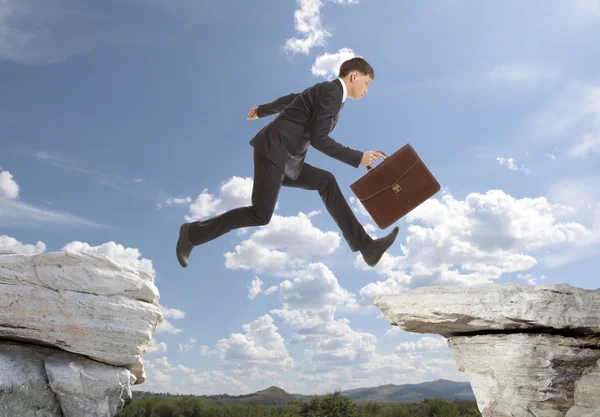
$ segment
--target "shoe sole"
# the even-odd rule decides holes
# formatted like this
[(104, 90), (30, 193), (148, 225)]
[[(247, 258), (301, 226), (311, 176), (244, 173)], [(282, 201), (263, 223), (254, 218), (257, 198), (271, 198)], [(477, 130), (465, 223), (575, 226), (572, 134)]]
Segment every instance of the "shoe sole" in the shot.
[(187, 232), (189, 228), (188, 224), (183, 224), (181, 225), (179, 235), (179, 239), (176, 246), (176, 254), (179, 264), (184, 268), (186, 268), (188, 264), (185, 260), (181, 257), (180, 256), (178, 248), (179, 248), (181, 244), (182, 246), (186, 240), (186, 238), (188, 234)]

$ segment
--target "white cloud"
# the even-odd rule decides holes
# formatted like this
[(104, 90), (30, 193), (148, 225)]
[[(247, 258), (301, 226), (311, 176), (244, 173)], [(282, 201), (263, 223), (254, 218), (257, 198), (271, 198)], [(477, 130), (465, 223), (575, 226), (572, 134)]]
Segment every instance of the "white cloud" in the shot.
[[(323, 27), (321, 20), (320, 12), (324, 4), (323, 0), (297, 0), (299, 7), (294, 13), (295, 28), (302, 38), (291, 38), (286, 40), (285, 50), (294, 53), (301, 53), (308, 55), (312, 48), (326, 45), (326, 39), (333, 35)], [(333, 0), (338, 4), (353, 4), (358, 3), (358, 0)]]
[(14, 199), (18, 198), (19, 192), (19, 188), (18, 184), (14, 181), (13, 177), (9, 171), (0, 171), (0, 199), (6, 198), (9, 199)]
[[(249, 177), (240, 177), (234, 176), (228, 180), (223, 182), (222, 181), (218, 196), (208, 193), (208, 189), (204, 189), (198, 196), (188, 209), (188, 213), (185, 217), (186, 221), (191, 222), (201, 220), (218, 215), (235, 208), (242, 207), (251, 206), (251, 200), (253, 184), (253, 178)], [(275, 210), (280, 206), (276, 203)]]
[(265, 295), (269, 295), (278, 291), (279, 287), (276, 285), (269, 287), (264, 293)]
[(146, 381), (142, 384), (140, 389), (158, 392), (168, 392), (172, 387), (173, 376), (177, 369), (177, 368), (170, 364), (167, 357), (163, 356), (155, 359), (144, 359), (144, 368), (146, 375)]
[(550, 153), (546, 153), (546, 156), (552, 160), (553, 161), (557, 160), (556, 159), (556, 156), (554, 154)]
[(161, 305), (160, 309), (162, 313), (165, 318), (181, 319), (185, 318), (186, 313), (182, 310), (176, 309), (167, 308)]
[(249, 239), (236, 246), (234, 252), (229, 252), (225, 254), (227, 268), (234, 269), (252, 269), (259, 273), (266, 271), (281, 271), (288, 267), (300, 266), (305, 264), (308, 258), (313, 255), (325, 255), (333, 253), (340, 245), (340, 235), (336, 232), (324, 232), (313, 226), (310, 217), (300, 212), (297, 216), (280, 216), (274, 214), (269, 224), (260, 227), (251, 235)]
[(174, 334), (178, 334), (182, 332), (183, 330), (176, 327), (170, 322), (169, 321), (165, 319), (159, 324), (155, 330), (155, 333), (159, 334), (163, 333)]
[(561, 72), (557, 67), (538, 63), (521, 63), (517, 64), (507, 64), (494, 68), (490, 73), (490, 77), (492, 81), (499, 82), (505, 84), (518, 84), (518, 85), (535, 83), (554, 79), (560, 77)]
[[(169, 198), (165, 201), (164, 206), (179, 205), (187, 203), (191, 203), (191, 197), (181, 197), (177, 198)], [(159, 209), (163, 207), (163, 203), (157, 203), (157, 209)]]
[(219, 371), (212, 371), (200, 372), (193, 368), (180, 364), (176, 365), (172, 365), (167, 357), (163, 356), (155, 359), (144, 359), (144, 366), (146, 373), (146, 380), (143, 384), (132, 387), (132, 391), (140, 390), (144, 391), (163, 392), (198, 395), (210, 395), (227, 393), (233, 395), (237, 395), (249, 392), (249, 388), (238, 380)]
[(262, 293), (261, 285), (262, 287), (263, 281), (259, 279), (261, 278), (255, 277), (252, 281), (250, 286), (248, 286), (249, 291), (248, 296), (249, 299), (254, 299), (261, 291)]
[(343, 62), (356, 56), (351, 48), (342, 48), (336, 53), (325, 53), (317, 57), (311, 68), (311, 71), (313, 75), (322, 77), (329, 80), (333, 79), (338, 77), (339, 70)]
[(542, 259), (550, 267), (562, 266), (589, 257), (597, 255), (600, 251), (600, 190), (597, 185), (600, 180), (600, 176), (589, 176), (578, 178), (566, 178), (552, 185), (548, 195), (554, 200), (560, 203), (572, 205), (576, 210), (575, 214), (590, 232), (582, 235), (570, 245), (562, 250), (546, 254)]
[(416, 342), (405, 342), (401, 343), (394, 348), (394, 353), (408, 352), (419, 351), (447, 351), (449, 350), (446, 338), (440, 337), (431, 337), (427, 336), (421, 338)]
[[(402, 255), (393, 255), (393, 248), (386, 254), (374, 270), (388, 279), (370, 283), (360, 290), (361, 299), (366, 304), (371, 304), (376, 295), (392, 293), (422, 285), (467, 285), (490, 282), (508, 273), (526, 271), (539, 263), (533, 254), (556, 247), (572, 245), (590, 233), (582, 224), (564, 219), (575, 214), (574, 208), (559, 204), (551, 204), (545, 197), (517, 199), (499, 190), (490, 190), (485, 194), (471, 193), (462, 201), (457, 201), (448, 192), (439, 199), (432, 198), (407, 215), (406, 220), (410, 223), (420, 222), (424, 225), (413, 224), (409, 226), (405, 244), (400, 244)], [(361, 257), (357, 256), (356, 266), (369, 271)]]
[(222, 365), (227, 368), (243, 369), (246, 374), (250, 373), (254, 367), (275, 372), (279, 372), (293, 368), (294, 362), (290, 356), (285, 345), (283, 337), (277, 332), (278, 328), (274, 324), (271, 316), (265, 314), (254, 321), (241, 326), (245, 333), (231, 333), (229, 337), (218, 340), (216, 346)]
[(534, 119), (532, 128), (536, 136), (548, 140), (560, 140), (570, 145), (566, 155), (570, 158), (579, 158), (600, 152), (600, 85), (588, 85), (575, 82), (571, 82), (552, 98)]
[(185, 345), (179, 344), (179, 351), (181, 352), (185, 352), (189, 351), (193, 349), (196, 342), (196, 339), (192, 338), (191, 337), (187, 344), (183, 344)]
[(179, 369), (185, 372), (186, 375), (182, 378), (182, 386), (185, 387), (181, 392), (186, 393), (206, 395), (212, 395), (226, 393), (233, 395), (238, 395), (250, 392), (248, 386), (238, 380), (219, 371), (201, 372), (191, 368), (184, 367), (180, 365)]
[(147, 351), (146, 349), (146, 354), (161, 353), (167, 352), (168, 349), (166, 343), (162, 342), (158, 342), (153, 338), (151, 338), (149, 344)]
[(309, 264), (305, 270), (298, 272), (297, 276), (292, 281), (286, 280), (279, 285), (279, 293), (283, 302), (284, 308), (295, 310), (322, 310), (331, 306), (336, 307), (342, 303), (349, 302), (353, 299), (353, 295), (348, 291), (342, 288), (330, 269), (322, 263)]
[(349, 199), (351, 208), (352, 208), (354, 212), (370, 218), (370, 216), (368, 212), (362, 203), (356, 197), (352, 196)]
[(180, 310), (168, 308), (159, 304), (159, 309), (160, 309), (165, 319), (158, 325), (155, 331), (157, 333), (161, 333), (178, 334), (182, 332), (182, 329), (177, 328), (170, 322), (166, 319), (172, 319), (176, 320), (183, 319), (186, 313)]
[[(393, 336), (399, 334), (403, 332), (403, 329), (397, 326), (393, 326), (389, 328), (388, 328), (385, 333), (385, 336)], [(380, 318), (385, 319), (385, 318), (382, 314)]]
[(145, 258), (140, 258), (142, 253), (136, 248), (126, 248), (122, 245), (111, 241), (98, 246), (92, 246), (85, 242), (73, 241), (66, 245), (60, 250), (64, 251), (68, 251), (85, 253), (100, 254), (106, 256), (115, 262), (123, 265), (132, 267), (146, 272), (150, 274), (154, 277), (156, 273), (152, 265), (152, 261)]
[[(519, 279), (526, 280), (528, 285), (532, 285), (533, 286), (537, 285), (537, 281), (538, 279), (533, 276), (533, 274), (528, 273), (526, 274), (517, 274), (517, 278)], [(546, 275), (541, 275), (540, 279), (546, 279)]]
[(13, 238), (6, 235), (0, 235), (0, 253), (13, 253), (29, 255), (37, 254), (45, 252), (46, 248), (45, 242), (38, 241), (35, 245), (29, 244), (24, 244)]
[(531, 170), (527, 168), (523, 165), (520, 166), (522, 167), (518, 167), (514, 158), (507, 158), (497, 157), (496, 159), (501, 166), (505, 166), (506, 165), (509, 170), (514, 171), (520, 170), (526, 174), (528, 175), (531, 174)]
[(200, 355), (203, 356), (207, 356), (217, 354), (217, 353), (216, 349), (210, 350), (209, 346), (205, 345), (201, 345), (199, 349), (200, 351)]

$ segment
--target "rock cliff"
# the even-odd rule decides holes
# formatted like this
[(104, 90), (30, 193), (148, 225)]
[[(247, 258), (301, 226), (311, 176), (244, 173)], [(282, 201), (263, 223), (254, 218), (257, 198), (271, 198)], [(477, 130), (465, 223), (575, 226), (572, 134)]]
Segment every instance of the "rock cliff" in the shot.
[(102, 255), (63, 251), (33, 255), (0, 254), (0, 374), (0, 416), (52, 416), (115, 416), (131, 396), (130, 385), (144, 383), (145, 376), (142, 359), (154, 331), (164, 318), (158, 306), (159, 294), (151, 275), (143, 271), (118, 264)]
[(468, 374), (480, 410), (484, 417), (600, 417), (600, 290), (584, 290), (564, 283), (534, 287), (522, 284), (490, 284), (465, 287), (422, 287), (397, 294), (377, 297), (374, 302), (391, 324), (411, 332), (439, 334), (447, 338), (449, 347), (457, 361), (459, 370)]

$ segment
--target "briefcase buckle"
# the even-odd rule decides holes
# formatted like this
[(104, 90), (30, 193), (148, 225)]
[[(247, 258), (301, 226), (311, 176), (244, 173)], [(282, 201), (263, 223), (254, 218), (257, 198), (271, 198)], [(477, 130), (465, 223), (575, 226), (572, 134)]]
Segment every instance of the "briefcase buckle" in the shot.
[(399, 193), (403, 190), (402, 189), (398, 183), (395, 184), (391, 187), (394, 193), (398, 194)]

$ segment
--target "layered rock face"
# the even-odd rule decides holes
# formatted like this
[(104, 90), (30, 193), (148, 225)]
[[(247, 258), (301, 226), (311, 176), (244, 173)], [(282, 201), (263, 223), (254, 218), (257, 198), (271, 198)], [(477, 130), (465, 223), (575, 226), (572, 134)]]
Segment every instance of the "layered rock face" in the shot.
[(458, 369), (469, 376), (479, 409), (484, 417), (600, 417), (600, 290), (584, 290), (564, 283), (534, 287), (522, 284), (490, 284), (465, 287), (422, 287), (399, 294), (380, 296), (373, 301), (390, 323), (411, 332), (440, 334), (448, 339), (448, 345), (457, 361)]
[(131, 396), (130, 385), (144, 383), (145, 376), (142, 359), (155, 329), (164, 319), (158, 306), (159, 294), (151, 275), (143, 271), (118, 264), (101, 255), (67, 252), (51, 252), (34, 255), (0, 254), (0, 376), (0, 416), (115, 416)]

